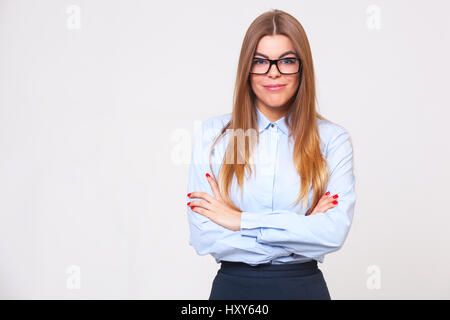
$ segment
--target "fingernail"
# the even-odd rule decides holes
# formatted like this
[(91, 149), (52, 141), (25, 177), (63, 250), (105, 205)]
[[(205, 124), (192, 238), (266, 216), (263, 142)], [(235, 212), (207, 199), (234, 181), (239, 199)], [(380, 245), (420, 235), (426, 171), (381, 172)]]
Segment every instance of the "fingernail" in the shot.
[(208, 177), (210, 177), (209, 173), (206, 173), (206, 177), (210, 178)]
[(188, 193), (187, 196), (190, 197), (191, 195), (191, 193)]
[(338, 197), (337, 193), (336, 195), (333, 196), (334, 199), (337, 199)]
[(335, 200), (331, 203), (336, 204), (339, 202)]
[(331, 193), (329, 191), (324, 194), (327, 196)]
[(191, 208), (192, 209), (194, 209), (193, 205)]
[(187, 205), (189, 206), (191, 202), (188, 202)]

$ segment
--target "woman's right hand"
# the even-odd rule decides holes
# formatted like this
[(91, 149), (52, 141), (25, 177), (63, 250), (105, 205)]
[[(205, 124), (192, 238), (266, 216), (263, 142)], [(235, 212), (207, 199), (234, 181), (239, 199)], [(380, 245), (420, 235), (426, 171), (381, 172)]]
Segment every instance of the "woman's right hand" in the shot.
[(321, 212), (324, 213), (329, 209), (334, 207), (337, 206), (338, 202), (336, 199), (338, 198), (338, 195), (336, 194), (332, 196), (331, 196), (329, 191), (322, 196), (322, 197), (317, 204), (314, 209), (310, 214), (311, 215)]

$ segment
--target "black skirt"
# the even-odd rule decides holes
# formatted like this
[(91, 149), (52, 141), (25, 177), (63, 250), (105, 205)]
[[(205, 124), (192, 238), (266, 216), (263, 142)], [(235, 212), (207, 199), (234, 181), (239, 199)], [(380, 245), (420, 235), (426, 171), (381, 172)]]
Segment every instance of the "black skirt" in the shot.
[(266, 299), (275, 300), (331, 300), (327, 285), (320, 269), (318, 268), (316, 259), (308, 262), (287, 264), (265, 264), (254, 266), (240, 262), (232, 262), (222, 261), (221, 266), (216, 275), (213, 282), (209, 300), (262, 300)]

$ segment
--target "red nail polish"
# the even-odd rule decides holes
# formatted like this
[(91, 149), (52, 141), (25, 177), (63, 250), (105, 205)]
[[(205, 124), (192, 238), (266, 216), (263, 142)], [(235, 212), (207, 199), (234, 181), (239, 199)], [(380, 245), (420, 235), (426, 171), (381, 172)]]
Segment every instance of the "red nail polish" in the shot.
[(187, 205), (189, 206), (191, 202), (188, 202)]
[(191, 195), (191, 193), (188, 193), (187, 196), (190, 197)]
[(209, 179), (210, 176), (209, 173), (206, 173), (206, 175)]
[(329, 191), (325, 193), (325, 196), (327, 196), (331, 193)]
[(336, 204), (339, 202), (335, 200), (331, 203)]
[(192, 209), (194, 209), (193, 205), (191, 208)]
[(336, 195), (333, 196), (334, 199), (337, 199), (338, 197), (337, 193)]

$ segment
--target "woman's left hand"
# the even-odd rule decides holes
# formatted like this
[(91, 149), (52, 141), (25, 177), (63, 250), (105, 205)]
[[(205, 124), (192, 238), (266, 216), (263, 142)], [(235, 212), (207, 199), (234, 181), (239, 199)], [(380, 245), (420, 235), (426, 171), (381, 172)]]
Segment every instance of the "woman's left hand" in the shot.
[(239, 231), (241, 223), (241, 211), (236, 211), (225, 203), (220, 194), (217, 182), (215, 180), (210, 174), (206, 174), (206, 177), (214, 194), (215, 198), (207, 193), (205, 192), (193, 192), (188, 194), (188, 197), (195, 198), (200, 198), (207, 201), (194, 200), (188, 203), (188, 206), (191, 206), (191, 210), (208, 218), (212, 221), (224, 227), (233, 231)]

